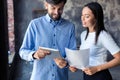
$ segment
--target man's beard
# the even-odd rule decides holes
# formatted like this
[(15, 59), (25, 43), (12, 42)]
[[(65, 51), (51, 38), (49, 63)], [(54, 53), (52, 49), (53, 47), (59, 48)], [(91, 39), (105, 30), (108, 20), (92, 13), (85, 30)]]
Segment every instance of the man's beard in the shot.
[(60, 20), (61, 16), (60, 14), (57, 18), (55, 18), (50, 14), (49, 13), (50, 18), (54, 20)]

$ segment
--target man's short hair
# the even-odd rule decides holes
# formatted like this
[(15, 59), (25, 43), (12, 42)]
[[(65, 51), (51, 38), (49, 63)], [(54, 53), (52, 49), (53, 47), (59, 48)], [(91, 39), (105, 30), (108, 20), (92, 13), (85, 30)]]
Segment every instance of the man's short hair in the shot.
[(48, 1), (48, 3), (56, 5), (62, 2), (64, 2), (64, 4), (68, 1), (66, 0), (46, 0), (47, 3)]

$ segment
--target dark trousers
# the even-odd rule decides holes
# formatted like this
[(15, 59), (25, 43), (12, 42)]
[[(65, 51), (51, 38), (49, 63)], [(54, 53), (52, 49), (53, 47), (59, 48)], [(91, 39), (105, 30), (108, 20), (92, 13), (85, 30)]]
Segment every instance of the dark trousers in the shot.
[(84, 74), (83, 78), (84, 76), (84, 80), (113, 80), (111, 75), (108, 69), (106, 70), (104, 70), (96, 73), (92, 75), (88, 75), (84, 73), (82, 74)]

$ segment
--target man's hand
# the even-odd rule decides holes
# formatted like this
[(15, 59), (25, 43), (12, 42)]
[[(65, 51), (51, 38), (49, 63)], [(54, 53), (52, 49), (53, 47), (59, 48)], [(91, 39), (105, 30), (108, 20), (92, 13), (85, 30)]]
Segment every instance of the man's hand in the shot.
[(69, 70), (72, 72), (76, 72), (77, 70), (77, 68), (70, 66), (69, 65)]
[(60, 58), (55, 58), (54, 60), (58, 67), (63, 68), (67, 65), (67, 61), (64, 60), (66, 59)]
[(50, 54), (50, 51), (42, 49), (39, 49), (33, 54), (33, 58), (37, 59), (41, 59), (45, 57), (45, 56)]

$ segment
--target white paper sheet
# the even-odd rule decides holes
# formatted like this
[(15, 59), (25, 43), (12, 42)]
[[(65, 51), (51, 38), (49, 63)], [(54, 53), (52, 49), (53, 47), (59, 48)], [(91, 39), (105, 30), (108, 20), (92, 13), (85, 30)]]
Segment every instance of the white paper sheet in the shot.
[(50, 51), (50, 55), (48, 55), (44, 58), (54, 59), (55, 58), (59, 58), (60, 57), (61, 59), (61, 55), (58, 49), (49, 48), (45, 47), (39, 47), (39, 48)]
[(70, 66), (73, 66), (79, 69), (82, 69), (89, 66), (89, 49), (79, 50), (73, 50), (66, 48), (65, 48), (67, 59)]

